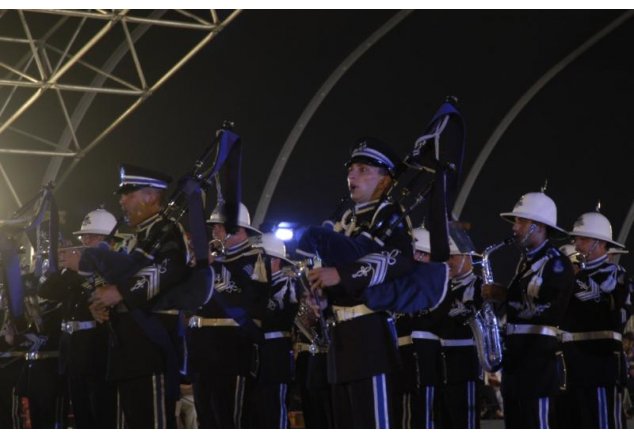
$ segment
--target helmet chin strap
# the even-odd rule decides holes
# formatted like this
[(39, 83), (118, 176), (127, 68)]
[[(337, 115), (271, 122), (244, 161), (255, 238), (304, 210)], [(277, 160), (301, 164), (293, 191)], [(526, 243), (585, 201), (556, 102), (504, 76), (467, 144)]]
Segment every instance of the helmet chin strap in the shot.
[(580, 266), (583, 270), (585, 268), (587, 263), (590, 256), (594, 251), (599, 243), (599, 242), (600, 241), (595, 239), (593, 243), (588, 251), (584, 253), (580, 253), (581, 259)]
[(536, 231), (537, 227), (536, 224), (532, 223), (529, 228), (528, 232), (527, 233), (522, 240), (521, 239), (520, 245), (524, 250), (526, 253), (528, 250), (527, 243), (532, 234)]

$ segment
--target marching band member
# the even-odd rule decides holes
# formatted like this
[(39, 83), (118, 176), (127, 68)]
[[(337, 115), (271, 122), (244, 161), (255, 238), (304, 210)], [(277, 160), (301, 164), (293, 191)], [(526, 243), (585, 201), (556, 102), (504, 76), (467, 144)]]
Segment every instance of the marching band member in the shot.
[(261, 245), (266, 255), (266, 259), (269, 264), (267, 270), (270, 274), (270, 294), (262, 319), (263, 340), (259, 343), (259, 368), (255, 385), (250, 398), (251, 407), (250, 412), (251, 418), (249, 425), (256, 428), (288, 428), (288, 388), (293, 378), (294, 358), (291, 336), (291, 331), (294, 325), (294, 319), (298, 309), (298, 300), (295, 277), (292, 272), (284, 271), (283, 268), (289, 268), (294, 264), (287, 257), (284, 242), (271, 233), (264, 233), (261, 238)]
[(561, 405), (562, 427), (569, 428), (623, 428), (623, 416), (622, 398), (626, 377), (625, 360), (623, 356), (622, 333), (626, 318), (621, 314), (629, 295), (626, 283), (626, 273), (622, 268), (608, 260), (608, 251), (610, 247), (623, 248), (624, 246), (612, 239), (612, 228), (608, 219), (597, 211), (582, 214), (575, 222), (569, 235), (574, 236), (575, 248), (579, 252), (580, 270), (576, 276), (573, 294), (561, 327), (564, 331), (562, 335), (564, 356), (566, 360), (568, 383)]
[(393, 319), (387, 313), (369, 308), (360, 297), (365, 288), (382, 282), (395, 274), (411, 268), (412, 237), (409, 219), (399, 224), (387, 242), (380, 241), (369, 232), (376, 222), (400, 214), (399, 206), (382, 201), (382, 197), (391, 185), (398, 157), (389, 146), (375, 139), (367, 138), (358, 142), (347, 164), (349, 195), (355, 204), (354, 208), (345, 212), (333, 229), (340, 234), (339, 243), (344, 243), (350, 254), (324, 254), (329, 242), (321, 241), (322, 247), (318, 246), (320, 238), (336, 239), (338, 233), (318, 235), (316, 240), (310, 241), (315, 236), (305, 233), (299, 243), (298, 253), (313, 256), (318, 253), (326, 266), (309, 271), (310, 288), (324, 291), (332, 307), (335, 323), (330, 334), (331, 340), (328, 354), (329, 368), (329, 380), (333, 385), (333, 407), (336, 428), (390, 428), (392, 424), (392, 374), (399, 369), (399, 357)]
[(466, 321), (482, 304), (481, 291), (482, 281), (473, 271), (472, 259), (473, 248), (466, 248), (466, 242), (461, 244), (464, 248), (459, 248), (455, 239), (450, 238), (450, 257), (448, 261), (450, 281), (449, 299), (451, 306), (444, 318), (440, 323), (437, 333), (441, 339), (443, 367), (444, 374), (440, 392), (440, 428), (480, 428), (479, 389), (482, 384), (482, 370), (479, 363), (471, 331)]
[(245, 403), (253, 386), (253, 378), (257, 372), (258, 353), (257, 348), (260, 336), (261, 314), (267, 304), (267, 281), (262, 276), (263, 263), (257, 264), (262, 255), (262, 249), (252, 245), (248, 238), (261, 235), (260, 231), (251, 226), (249, 213), (245, 205), (240, 204), (236, 230), (227, 230), (225, 214), (220, 206), (212, 212), (207, 222), (212, 231), (212, 251), (218, 252), (212, 265), (216, 274), (213, 297), (189, 319), (188, 362), (194, 393), (194, 397), (200, 428), (238, 428), (246, 426)]
[[(73, 421), (73, 428), (116, 428), (116, 392), (111, 383), (106, 382), (106, 372), (108, 345), (108, 331), (106, 325), (98, 324), (93, 318), (89, 309), (90, 296), (94, 290), (94, 279), (85, 277), (72, 270), (65, 270), (51, 274), (41, 286), (39, 292), (42, 297), (62, 303), (63, 317), (61, 328), (59, 371), (65, 379)], [(117, 224), (116, 217), (105, 209), (100, 208), (90, 212), (84, 217), (79, 231), (73, 232), (85, 247), (95, 247), (111, 236)]]
[(522, 253), (515, 275), (507, 289), (495, 284), (482, 286), (483, 299), (505, 300), (507, 308), (507, 333), (502, 372), (502, 390), (504, 401), (505, 424), (506, 428), (549, 428), (554, 420), (554, 413), (551, 409), (553, 398), (558, 394), (563, 383), (558, 329), (571, 296), (574, 282), (574, 274), (570, 261), (549, 241), (550, 234), (564, 231), (557, 226), (557, 210), (554, 201), (542, 192), (524, 194), (511, 211), (499, 214), (503, 219), (513, 222), (513, 233)]
[[(426, 309), (413, 313), (412, 324), (412, 337), (416, 360), (416, 374), (417, 390), (413, 405), (416, 409), (413, 418), (413, 428), (433, 429), (438, 427), (439, 418), (440, 402), (438, 393), (443, 379), (443, 372), (441, 352), (441, 341), (438, 333), (438, 329), (442, 321), (446, 316), (450, 303), (447, 286), (448, 282), (444, 282), (438, 292), (440, 299), (434, 309)], [(414, 258), (418, 263), (425, 264), (430, 263), (431, 250), (430, 233), (422, 224), (421, 227), (414, 229)]]
[(120, 169), (119, 202), (129, 225), (135, 229), (136, 241), (129, 254), (117, 253), (101, 246), (86, 249), (79, 255), (66, 251), (60, 251), (60, 264), (87, 276), (98, 274), (114, 282), (97, 288), (93, 295), (90, 309), (97, 322), (107, 322), (111, 329), (108, 358), (108, 379), (117, 385), (117, 400), (121, 415), (118, 419), (118, 427), (135, 428), (176, 428), (175, 408), (179, 393), (179, 363), (178, 352), (182, 349), (181, 338), (182, 328), (179, 310), (162, 308), (161, 301), (169, 294), (171, 289), (183, 282), (187, 273), (190, 256), (184, 232), (180, 224), (160, 216), (165, 200), (165, 193), (171, 178), (165, 174), (137, 166), (122, 165)]

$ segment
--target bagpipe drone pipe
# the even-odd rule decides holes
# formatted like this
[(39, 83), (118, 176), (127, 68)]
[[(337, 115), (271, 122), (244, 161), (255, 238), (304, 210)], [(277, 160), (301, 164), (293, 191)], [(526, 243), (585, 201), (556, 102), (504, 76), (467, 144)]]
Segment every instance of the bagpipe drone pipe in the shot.
[(387, 243), (397, 227), (402, 227), (409, 215), (427, 199), (427, 216), (431, 242), (431, 258), (433, 262), (428, 264), (413, 264), (410, 273), (395, 280), (411, 294), (403, 295), (389, 283), (368, 288), (363, 292), (365, 302), (370, 308), (401, 312), (410, 312), (431, 308), (441, 300), (448, 275), (444, 262), (449, 258), (448, 229), (448, 215), (454, 202), (460, 178), (465, 145), (465, 129), (462, 116), (456, 106), (456, 99), (448, 96), (436, 112), (420, 137), (416, 140), (414, 147), (397, 167), (392, 185), (383, 195), (378, 206), (386, 201), (400, 207), (400, 214), (395, 214), (381, 222), (376, 223), (365, 233), (350, 237), (338, 233), (327, 227), (310, 227), (303, 235), (298, 246), (300, 254), (319, 256), (324, 266), (334, 266), (353, 262), (371, 253), (381, 253), (383, 246), (379, 243)]

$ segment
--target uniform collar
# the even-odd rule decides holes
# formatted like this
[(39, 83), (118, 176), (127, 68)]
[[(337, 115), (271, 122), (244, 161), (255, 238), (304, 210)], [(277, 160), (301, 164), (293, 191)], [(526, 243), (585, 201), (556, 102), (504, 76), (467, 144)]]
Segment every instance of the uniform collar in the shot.
[(138, 224), (136, 227), (137, 232), (141, 232), (146, 230), (152, 225), (160, 219), (160, 216), (158, 212), (147, 219)]
[(592, 270), (603, 264), (603, 263), (607, 261), (608, 257), (608, 255), (606, 254), (602, 256), (586, 263), (583, 269), (584, 270), (589, 271), (587, 270)]
[(537, 247), (531, 250), (526, 252), (526, 257), (529, 261), (530, 260), (534, 259), (539, 253), (541, 253), (549, 242), (549, 240), (547, 239), (543, 242)]
[(245, 240), (231, 247), (226, 248), (225, 250), (225, 254), (227, 257), (234, 256), (238, 254), (242, 253), (247, 250), (250, 246), (249, 240), (245, 238)]
[(373, 200), (368, 202), (356, 204), (354, 207), (354, 212), (355, 214), (359, 214), (364, 213), (371, 210), (378, 205), (378, 204), (380, 200), (376, 199), (378, 200)]

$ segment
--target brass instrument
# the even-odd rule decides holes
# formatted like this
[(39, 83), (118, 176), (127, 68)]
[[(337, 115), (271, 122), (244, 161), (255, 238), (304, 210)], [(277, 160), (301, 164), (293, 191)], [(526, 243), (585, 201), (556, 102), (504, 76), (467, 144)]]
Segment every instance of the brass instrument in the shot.
[[(472, 331), (479, 361), (483, 369), (488, 372), (495, 372), (501, 368), (503, 356), (503, 350), (500, 326), (492, 301), (485, 300), (480, 310), (474, 313), (467, 321)], [(490, 246), (483, 251), (481, 260), (483, 283), (486, 285), (494, 284), (494, 280), (489, 258), (493, 252), (513, 242), (515, 238), (509, 238), (501, 242)]]
[(330, 341), (328, 331), (328, 323), (322, 310), (320, 297), (311, 290), (307, 278), (307, 274), (310, 269), (321, 266), (321, 261), (317, 258), (311, 258), (297, 262), (294, 266), (282, 268), (285, 274), (299, 280), (304, 292), (299, 300), (299, 307), (294, 322), (303, 335), (307, 337), (311, 344), (309, 350), (314, 354), (327, 348)]
[(209, 243), (209, 251), (212, 257), (222, 257), (226, 255), (224, 240), (216, 239), (212, 239)]

